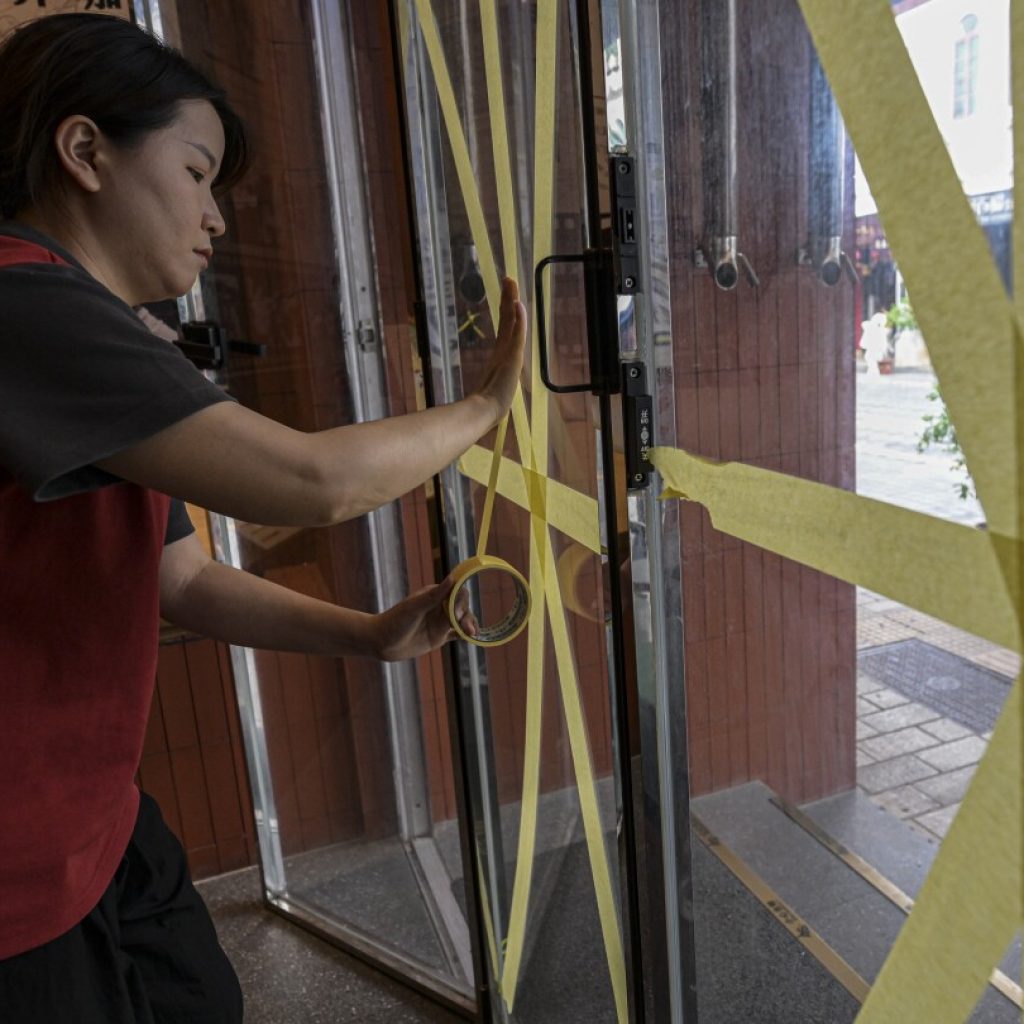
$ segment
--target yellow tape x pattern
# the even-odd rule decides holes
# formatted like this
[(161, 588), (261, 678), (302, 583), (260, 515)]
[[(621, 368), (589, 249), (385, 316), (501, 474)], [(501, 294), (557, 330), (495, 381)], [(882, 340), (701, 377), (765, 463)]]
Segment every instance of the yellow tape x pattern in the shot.
[[(532, 415), (528, 417), (521, 389), (517, 390), (511, 413), (522, 462), (518, 465), (502, 456), (508, 419), (500, 425), (486, 477), (480, 460), (462, 470), (488, 484), (477, 554), (484, 552), (496, 493), (514, 497), (531, 515), (529, 580), (533, 599), (528, 627), (526, 718), (523, 787), (517, 857), (507, 936), (497, 943), (490, 924), (488, 939), (493, 969), (509, 1012), (513, 1008), (524, 947), (536, 841), (544, 671), (545, 615), (549, 622), (592, 875), (618, 1021), (628, 1021), (625, 961), (608, 857), (601, 826), (594, 773), (563, 600), (557, 576), (549, 525), (558, 525), (592, 550), (600, 550), (596, 502), (548, 479), (548, 395), (539, 378), (536, 313), (534, 309), (531, 373)], [(493, 323), (498, 323), (500, 283), (474, 173), (430, 0), (414, 0), (419, 26), (429, 58), (469, 223), (480, 262)], [(555, 60), (558, 31), (558, 6), (555, 0), (537, 0), (533, 244), (531, 267), (551, 251), (555, 125)], [(511, 170), (495, 0), (480, 0), (482, 46), (491, 123), (504, 263), (508, 274), (519, 275)], [(558, 524), (552, 524), (547, 502), (551, 491), (568, 500), (559, 503)], [(498, 962), (498, 948), (504, 951), (503, 963)]]

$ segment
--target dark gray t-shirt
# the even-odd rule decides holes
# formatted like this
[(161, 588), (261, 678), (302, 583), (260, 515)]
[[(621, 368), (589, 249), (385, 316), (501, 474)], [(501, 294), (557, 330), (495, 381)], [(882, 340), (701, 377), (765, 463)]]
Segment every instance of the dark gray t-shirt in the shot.
[[(118, 478), (96, 467), (94, 463), (143, 440), (199, 410), (231, 398), (199, 372), (175, 346), (153, 335), (130, 307), (89, 275), (67, 251), (43, 234), (16, 222), (0, 222), (0, 251), (15, 238), (42, 247), (65, 262), (23, 262), (0, 259), (0, 472), (6, 470), (39, 501), (48, 501), (117, 482)], [(181, 538), (192, 530), (183, 505), (172, 503), (166, 542)]]

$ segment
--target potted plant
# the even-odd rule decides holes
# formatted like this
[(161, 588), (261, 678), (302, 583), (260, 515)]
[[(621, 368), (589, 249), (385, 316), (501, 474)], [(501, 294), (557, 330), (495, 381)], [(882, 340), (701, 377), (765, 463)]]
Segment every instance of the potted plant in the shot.
[(923, 338), (911, 306), (907, 301), (901, 301), (891, 306), (886, 315), (886, 324), (890, 332), (892, 353), (895, 367), (901, 369), (930, 367), (930, 362)]

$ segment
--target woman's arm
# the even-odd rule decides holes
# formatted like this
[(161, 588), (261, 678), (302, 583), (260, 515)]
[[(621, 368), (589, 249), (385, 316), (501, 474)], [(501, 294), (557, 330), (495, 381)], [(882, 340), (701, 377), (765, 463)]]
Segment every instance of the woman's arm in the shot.
[(319, 526), (353, 518), (410, 491), (452, 462), (500, 420), (510, 406), (522, 365), (527, 318), (514, 281), (507, 280), (503, 289), (495, 356), (482, 388), (461, 401), (412, 414), (308, 434), (287, 427), (233, 403), (219, 402), (98, 463), (102, 468), (122, 478), (167, 493), (216, 512), (261, 524)]
[[(213, 638), (241, 646), (333, 656), (366, 655), (390, 661), (419, 656), (453, 638), (446, 605), (452, 584), (451, 580), (421, 590), (383, 613), (373, 614), (348, 609), (298, 593), (264, 579), (212, 560), (194, 533), (165, 546), (160, 567), (160, 615), (176, 625)], [(463, 609), (461, 624), (470, 633), (475, 632), (475, 620)]]

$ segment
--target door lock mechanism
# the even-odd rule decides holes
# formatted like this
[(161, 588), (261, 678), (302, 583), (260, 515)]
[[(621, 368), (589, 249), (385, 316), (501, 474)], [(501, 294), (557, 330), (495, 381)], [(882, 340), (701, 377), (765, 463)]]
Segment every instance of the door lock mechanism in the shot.
[(653, 428), (653, 397), (648, 393), (645, 363), (638, 361), (632, 361), (622, 364), (623, 423), (624, 430), (626, 486), (629, 491), (648, 487), (653, 467), (649, 459), (649, 450), (654, 441)]
[(636, 175), (635, 158), (625, 154), (610, 156), (610, 179), (612, 192), (613, 224), (613, 263), (617, 292), (621, 295), (630, 295), (641, 291), (640, 260), (640, 223), (636, 192)]
[[(596, 394), (611, 394), (620, 391), (617, 295), (632, 295), (642, 291), (640, 268), (641, 223), (635, 183), (636, 170), (634, 157), (624, 154), (615, 154), (610, 157), (610, 179), (612, 183), (613, 227), (610, 246), (591, 248), (582, 253), (549, 255), (538, 263), (535, 270), (535, 293), (541, 378), (547, 388), (555, 393), (592, 392)], [(582, 263), (585, 284), (590, 380), (576, 384), (559, 384), (552, 381), (550, 374), (544, 298), (544, 271), (551, 264)]]

